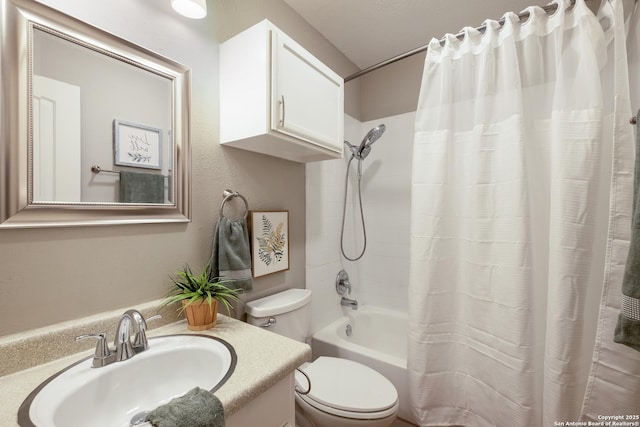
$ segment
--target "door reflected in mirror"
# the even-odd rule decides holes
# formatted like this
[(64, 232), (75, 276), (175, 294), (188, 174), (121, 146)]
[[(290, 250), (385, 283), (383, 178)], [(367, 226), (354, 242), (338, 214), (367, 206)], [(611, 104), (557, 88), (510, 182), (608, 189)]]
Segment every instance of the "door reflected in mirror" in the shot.
[[(172, 204), (172, 164), (174, 146), (172, 142), (172, 81), (168, 78), (38, 28), (33, 29), (33, 67), (32, 90), (33, 136), (32, 144), (33, 202), (144, 203)], [(102, 172), (97, 174), (91, 166), (97, 166)]]

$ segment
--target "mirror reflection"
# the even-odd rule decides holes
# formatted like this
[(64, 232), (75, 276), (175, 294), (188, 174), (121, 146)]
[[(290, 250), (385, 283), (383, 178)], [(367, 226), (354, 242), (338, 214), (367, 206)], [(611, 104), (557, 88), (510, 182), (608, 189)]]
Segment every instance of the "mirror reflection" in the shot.
[(83, 46), (70, 39), (35, 27), (33, 33), (32, 116), (32, 179), (33, 203), (43, 202), (134, 203), (172, 204), (174, 145), (172, 135), (172, 79), (127, 62), (121, 58)]

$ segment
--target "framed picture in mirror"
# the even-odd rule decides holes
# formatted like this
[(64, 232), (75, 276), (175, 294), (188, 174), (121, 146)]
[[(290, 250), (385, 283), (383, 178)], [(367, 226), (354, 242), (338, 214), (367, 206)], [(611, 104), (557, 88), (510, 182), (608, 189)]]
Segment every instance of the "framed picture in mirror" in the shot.
[(113, 124), (114, 146), (114, 164), (122, 166), (128, 166), (141, 168), (158, 169), (162, 169), (162, 130), (148, 126), (131, 123), (116, 119)]

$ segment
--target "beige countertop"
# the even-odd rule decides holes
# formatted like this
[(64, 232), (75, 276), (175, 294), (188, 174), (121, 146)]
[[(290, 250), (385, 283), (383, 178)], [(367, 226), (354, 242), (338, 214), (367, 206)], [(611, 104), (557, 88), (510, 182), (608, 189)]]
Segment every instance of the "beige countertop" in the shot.
[[(285, 377), (297, 367), (311, 358), (311, 348), (307, 345), (219, 314), (217, 324), (213, 329), (196, 332), (218, 337), (230, 343), (237, 353), (237, 365), (231, 377), (215, 394), (222, 403), (227, 417), (233, 414), (253, 399)], [(50, 376), (81, 358), (91, 355), (94, 351), (90, 350), (75, 354), (5, 376), (0, 378), (0, 426), (6, 427), (17, 426), (17, 414), (18, 408), (31, 391)], [(149, 337), (182, 333), (197, 333), (187, 330), (186, 321), (180, 321), (148, 331)]]

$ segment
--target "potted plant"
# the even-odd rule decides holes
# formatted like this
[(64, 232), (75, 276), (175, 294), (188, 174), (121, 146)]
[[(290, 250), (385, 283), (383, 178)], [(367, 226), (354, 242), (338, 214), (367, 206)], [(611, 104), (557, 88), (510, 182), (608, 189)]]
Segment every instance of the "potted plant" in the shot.
[(200, 274), (194, 274), (188, 265), (182, 268), (176, 272), (176, 277), (171, 279), (174, 284), (167, 297), (163, 302), (162, 306), (174, 303), (181, 302), (182, 306), (178, 310), (185, 313), (188, 323), (188, 328), (195, 331), (209, 329), (215, 326), (217, 317), (218, 303), (222, 303), (229, 313), (231, 308), (231, 302), (238, 300), (238, 291), (228, 286), (233, 280), (214, 278), (209, 278), (208, 272), (209, 268), (208, 264)]

